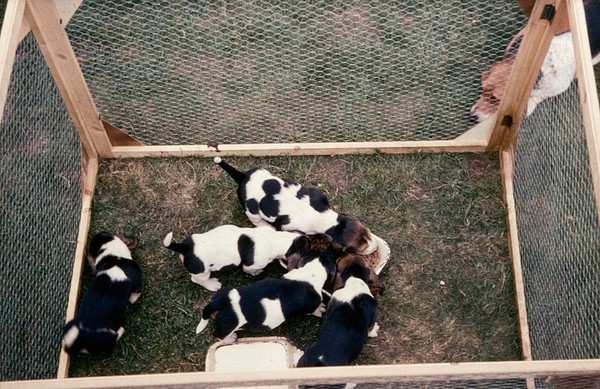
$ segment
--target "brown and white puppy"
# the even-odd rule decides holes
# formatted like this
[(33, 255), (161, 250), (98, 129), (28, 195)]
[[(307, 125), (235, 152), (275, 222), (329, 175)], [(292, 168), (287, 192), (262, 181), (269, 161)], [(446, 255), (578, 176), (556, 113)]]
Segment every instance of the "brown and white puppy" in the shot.
[(310, 238), (300, 233), (294, 232), (278, 231), (266, 226), (251, 228), (245, 228), (232, 225), (222, 225), (206, 232), (189, 236), (180, 243), (173, 242), (171, 233), (167, 234), (163, 241), (164, 246), (178, 253), (185, 267), (191, 275), (191, 280), (211, 291), (220, 290), (221, 284), (217, 278), (211, 278), (211, 272), (236, 268), (241, 264), (244, 272), (253, 275), (257, 275), (262, 272), (265, 267), (275, 259), (288, 259), (300, 257), (310, 246)]
[[(567, 31), (557, 35), (553, 38), (533, 89), (529, 98), (525, 115), (529, 116), (541, 101), (553, 96), (559, 95), (568, 89), (571, 83), (576, 77), (576, 64), (571, 32)], [(492, 116), (497, 110), (505, 95), (509, 77), (526, 29), (526, 27), (514, 36), (505, 51), (502, 59), (494, 64), (488, 69), (482, 73), (482, 94), (470, 110), (470, 117), (475, 121), (480, 122)], [(586, 0), (584, 4), (586, 15), (586, 21), (593, 64), (600, 62), (600, 0)]]
[(326, 316), (316, 343), (307, 348), (298, 361), (297, 366), (300, 367), (349, 365), (356, 359), (362, 350), (368, 337), (375, 337), (379, 328), (376, 322), (376, 316), (377, 302), (370, 292), (367, 283), (370, 272), (357, 262), (352, 262), (339, 274), (344, 286), (334, 292), (327, 307)]
[(372, 236), (370, 230), (357, 220), (347, 215), (337, 213), (331, 208), (326, 194), (318, 188), (305, 187), (297, 183), (274, 176), (266, 170), (257, 168), (244, 172), (239, 171), (216, 157), (215, 162), (227, 172), (238, 184), (238, 199), (250, 221), (257, 226), (268, 225), (280, 230), (301, 232), (308, 235), (319, 234), (326, 234), (339, 243), (344, 251), (356, 252), (367, 255), (377, 250), (377, 241)]
[(264, 332), (277, 327), (290, 317), (311, 314), (321, 317), (325, 309), (322, 300), (321, 290), (326, 282), (335, 276), (335, 262), (330, 252), (323, 250), (310, 250), (303, 255), (300, 267), (290, 271), (278, 279), (265, 279), (243, 288), (236, 288), (224, 287), (217, 292), (210, 303), (203, 308), (202, 319), (196, 328), (196, 334), (205, 329), (212, 314), (217, 312), (215, 319), (216, 323), (213, 334), (226, 343), (233, 343), (237, 338), (237, 330), (244, 330), (259, 332)]
[(361, 271), (368, 275), (365, 281), (369, 288), (372, 295), (376, 296), (383, 291), (385, 287), (383, 282), (371, 267), (369, 267), (364, 256), (353, 253), (345, 253), (337, 259), (337, 273), (334, 281), (333, 288), (334, 292), (344, 286), (345, 282), (343, 275), (347, 273), (348, 269), (359, 268), (364, 270)]
[(124, 332), (125, 313), (128, 303), (134, 303), (139, 297), (142, 287), (142, 275), (140, 267), (132, 259), (130, 251), (138, 242), (134, 239), (121, 237), (105, 232), (101, 232), (93, 237), (88, 246), (87, 256), (95, 276), (92, 285), (87, 289), (75, 318), (67, 323), (63, 330), (63, 346), (68, 353), (72, 354), (82, 352), (92, 354), (111, 351)]

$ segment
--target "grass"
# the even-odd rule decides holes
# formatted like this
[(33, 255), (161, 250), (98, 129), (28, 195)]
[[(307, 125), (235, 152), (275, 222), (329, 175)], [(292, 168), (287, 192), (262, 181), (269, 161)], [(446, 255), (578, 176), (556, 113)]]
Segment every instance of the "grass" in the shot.
[[(512, 276), (507, 251), (506, 227), (497, 156), (490, 154), (416, 154), (395, 156), (389, 155), (317, 157), (227, 158), (228, 162), (244, 170), (260, 165), (275, 174), (312, 186), (319, 186), (326, 191), (336, 209), (356, 216), (389, 243), (393, 255), (381, 275), (387, 289), (378, 299), (380, 336), (369, 340), (357, 363), (366, 364), (508, 360), (520, 359), (518, 335)], [(139, 301), (129, 309), (125, 334), (112, 354), (100, 356), (77, 356), (72, 358), (70, 376), (76, 376), (203, 371), (207, 348), (215, 341), (211, 334), (213, 321), (205, 332), (194, 335), (201, 309), (213, 294), (192, 283), (175, 254), (162, 247), (162, 238), (171, 230), (178, 240), (188, 234), (205, 231), (225, 223), (250, 226), (237, 201), (234, 182), (209, 159), (198, 158), (101, 161), (90, 234), (104, 230), (137, 235), (141, 241), (132, 254), (144, 271), (145, 288)], [(265, 334), (242, 333), (241, 336), (283, 335), (302, 350), (316, 339), (322, 319), (308, 316), (289, 321), (272, 332)], [(252, 277), (239, 270), (218, 275), (225, 285), (246, 285), (264, 277), (280, 277), (284, 269), (272, 263), (263, 275)], [(83, 288), (91, 276), (87, 268)]]

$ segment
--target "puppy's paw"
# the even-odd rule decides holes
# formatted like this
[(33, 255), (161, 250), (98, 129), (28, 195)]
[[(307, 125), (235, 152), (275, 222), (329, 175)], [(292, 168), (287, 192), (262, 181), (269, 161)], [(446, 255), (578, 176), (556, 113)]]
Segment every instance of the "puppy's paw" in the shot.
[(368, 337), (377, 337), (378, 335), (378, 331), (380, 327), (379, 326), (376, 322), (373, 327), (368, 333)]
[(249, 268), (244, 267), (243, 270), (248, 274), (253, 275), (251, 276), (256, 276), (263, 272), (263, 269)]
[(135, 303), (138, 299), (140, 297), (141, 293), (132, 292), (129, 299), (129, 303), (131, 304)]
[(213, 292), (219, 290), (222, 286), (220, 282), (217, 278), (210, 278), (201, 282), (197, 282), (208, 290)]
[(120, 327), (117, 331), (117, 340), (116, 338), (117, 342), (123, 335), (125, 331), (126, 330), (122, 327)]
[(322, 317), (323, 315), (326, 311), (326, 307), (324, 303), (321, 303), (319, 306), (312, 314), (313, 315), (317, 317)]
[(236, 341), (237, 337), (237, 334), (234, 332), (229, 335), (221, 340), (222, 343), (225, 344), (232, 344)]

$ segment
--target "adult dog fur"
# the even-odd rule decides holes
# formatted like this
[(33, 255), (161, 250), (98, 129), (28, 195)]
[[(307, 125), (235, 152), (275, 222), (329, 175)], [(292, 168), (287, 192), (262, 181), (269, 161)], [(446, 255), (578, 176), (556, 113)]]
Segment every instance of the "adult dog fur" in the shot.
[(340, 276), (344, 284), (343, 288), (335, 290), (327, 307), (326, 316), (316, 343), (307, 348), (298, 361), (297, 366), (299, 367), (348, 365), (356, 359), (362, 350), (368, 337), (376, 337), (379, 326), (375, 323), (377, 304), (367, 285), (369, 274), (368, 270), (355, 261), (340, 272)]
[(136, 239), (121, 238), (107, 232), (101, 232), (93, 237), (88, 246), (87, 258), (95, 274), (94, 281), (87, 290), (75, 318), (67, 323), (63, 330), (63, 345), (66, 351), (71, 354), (79, 352), (96, 353), (111, 351), (124, 332), (125, 313), (128, 303), (134, 303), (139, 297), (142, 287), (142, 274), (139, 265), (132, 260), (130, 249), (136, 246)]
[(322, 233), (339, 243), (344, 251), (352, 251), (367, 255), (377, 250), (377, 242), (372, 236), (370, 230), (357, 220), (349, 216), (335, 212), (330, 206), (328, 198), (324, 192), (316, 188), (308, 188), (296, 183), (274, 176), (265, 169), (253, 169), (246, 172), (241, 172), (216, 157), (215, 162), (225, 170), (238, 184), (238, 199), (250, 221), (256, 226), (269, 225), (279, 230), (292, 231), (298, 231), (310, 235)]
[[(576, 77), (576, 64), (571, 32), (568, 31), (557, 35), (553, 38), (535, 84), (528, 101), (526, 115), (530, 115), (541, 101), (550, 97), (558, 95), (567, 90), (571, 83)], [(509, 76), (513, 66), (526, 29), (525, 27), (513, 38), (506, 49), (502, 60), (495, 63), (488, 69), (482, 73), (482, 94), (470, 111), (470, 115), (473, 120), (480, 122), (492, 116), (497, 110), (505, 94)], [(600, 0), (586, 0), (584, 4), (586, 15), (586, 21), (593, 64), (600, 62)]]
[(325, 309), (322, 303), (321, 289), (328, 280), (332, 280), (335, 275), (335, 263), (331, 253), (320, 249), (307, 251), (303, 256), (302, 266), (287, 273), (280, 279), (264, 279), (244, 288), (236, 288), (224, 287), (217, 292), (210, 303), (203, 308), (202, 319), (196, 328), (196, 333), (201, 332), (207, 326), (209, 319), (213, 313), (217, 312), (215, 329), (213, 334), (227, 344), (235, 341), (237, 337), (236, 331), (241, 329), (257, 332), (264, 332), (277, 327), (290, 317), (294, 316), (310, 314), (320, 317)]
[(231, 225), (223, 225), (201, 234), (194, 234), (186, 238), (180, 243), (173, 242), (171, 232), (166, 236), (163, 242), (164, 246), (179, 253), (183, 264), (191, 275), (192, 281), (211, 291), (220, 290), (221, 284), (217, 278), (210, 278), (211, 272), (237, 267), (241, 264), (244, 271), (252, 275), (257, 275), (271, 262), (276, 259), (293, 260), (292, 257), (299, 257), (310, 247), (310, 239), (301, 233), (281, 231), (276, 231), (266, 226), (251, 228), (244, 228)]

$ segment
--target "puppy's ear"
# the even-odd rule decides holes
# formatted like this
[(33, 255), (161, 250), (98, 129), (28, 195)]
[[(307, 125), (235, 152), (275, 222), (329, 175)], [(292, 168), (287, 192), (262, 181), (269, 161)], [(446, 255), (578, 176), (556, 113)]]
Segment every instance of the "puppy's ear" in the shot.
[(137, 238), (132, 236), (128, 236), (119, 234), (116, 234), (117, 237), (123, 241), (130, 250), (134, 249), (137, 246), (138, 242)]
[(375, 296), (381, 293), (385, 290), (385, 286), (383, 282), (376, 273), (372, 270), (370, 270), (370, 273), (368, 283), (369, 288), (372, 294)]
[(305, 235), (301, 235), (295, 239), (285, 255), (287, 264), (288, 271), (299, 268), (303, 265), (303, 256), (310, 248), (311, 243), (309, 237)]

